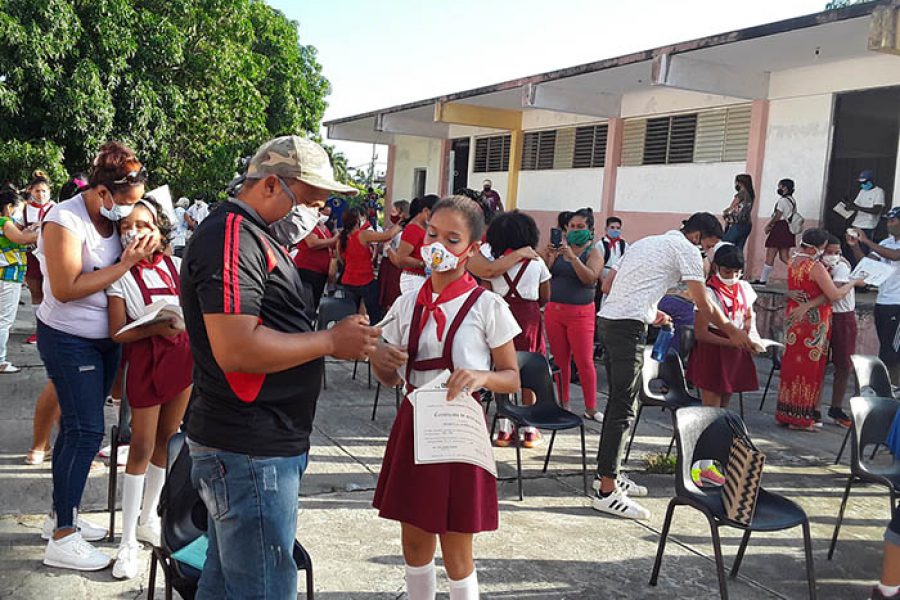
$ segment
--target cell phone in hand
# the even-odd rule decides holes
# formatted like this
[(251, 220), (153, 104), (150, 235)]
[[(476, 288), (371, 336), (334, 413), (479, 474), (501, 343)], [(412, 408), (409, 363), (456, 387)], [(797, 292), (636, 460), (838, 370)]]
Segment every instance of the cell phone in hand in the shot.
[(562, 245), (562, 230), (559, 228), (551, 228), (550, 233), (551, 246), (558, 248)]

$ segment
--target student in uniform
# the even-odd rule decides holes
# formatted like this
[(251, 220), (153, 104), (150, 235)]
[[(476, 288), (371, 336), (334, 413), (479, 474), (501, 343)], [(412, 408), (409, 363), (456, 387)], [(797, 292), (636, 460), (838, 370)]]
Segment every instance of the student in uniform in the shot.
[[(27, 201), (22, 215), (23, 219), (22, 225), (26, 230), (36, 231), (51, 208), (57, 204), (51, 200), (50, 179), (45, 172), (36, 169), (33, 173), (26, 190)], [(32, 249), (28, 252), (25, 279), (25, 283), (31, 295), (31, 303), (36, 308), (43, 301), (43, 279), (39, 262)], [(27, 344), (37, 344), (36, 332), (26, 339)]]
[(135, 578), (141, 565), (140, 540), (159, 546), (160, 521), (156, 510), (164, 482), (168, 441), (181, 424), (191, 391), (193, 361), (184, 324), (180, 318), (173, 318), (118, 333), (125, 325), (144, 316), (149, 306), (162, 300), (178, 305), (180, 290), (180, 259), (166, 254), (170, 224), (158, 203), (146, 198), (139, 201), (130, 214), (119, 221), (119, 234), (124, 247), (128, 247), (134, 239), (149, 237), (157, 247), (152, 256), (139, 262), (107, 289), (110, 337), (123, 346), (123, 365), (127, 365), (125, 388), (127, 400), (132, 409), (132, 434), (123, 483), (123, 514), (122, 537), (112, 574), (119, 579)]
[[(543, 260), (531, 260), (523, 258), (502, 275), (481, 282), (484, 286), (502, 296), (509, 306), (522, 331), (514, 340), (515, 350), (546, 354), (541, 307), (549, 301), (551, 274)], [(533, 217), (515, 210), (502, 213), (495, 217), (487, 231), (486, 238), (493, 258), (497, 259), (510, 254), (523, 247), (535, 249), (539, 241), (539, 232)], [(501, 447), (508, 446), (516, 437), (510, 420), (500, 419), (499, 430), (495, 443)], [(536, 428), (527, 427), (521, 431), (523, 446), (530, 448), (539, 444), (542, 437)], [(529, 390), (523, 390), (522, 397), (523, 404), (530, 405), (535, 402), (534, 394)]]
[(319, 220), (312, 232), (308, 235), (295, 246), (297, 252), (293, 256), (293, 260), (304, 283), (310, 286), (312, 291), (314, 308), (318, 308), (321, 298), (327, 285), (335, 247), (338, 240), (327, 224), (330, 217), (321, 210)]
[[(385, 244), (383, 248), (383, 256), (379, 266), (378, 280), (379, 284), (379, 304), (386, 311), (400, 295), (400, 281), (401, 271), (389, 260), (389, 252), (398, 250), (402, 234), (402, 230), (393, 236), (389, 243)], [(401, 222), (409, 218), (410, 204), (407, 200), (399, 200), (391, 204), (389, 219), (392, 224), (402, 226)]]
[(433, 207), (439, 199), (436, 195), (427, 195), (421, 198), (414, 199), (410, 206), (409, 221), (404, 226), (397, 252), (389, 251), (388, 257), (396, 266), (402, 269), (400, 280), (400, 289), (402, 294), (418, 289), (424, 281), (426, 276), (425, 265), (420, 255), (420, 251), (423, 245), (425, 237), (425, 229)]
[[(483, 387), (496, 393), (515, 393), (520, 384), (513, 340), (521, 330), (502, 297), (479, 286), (466, 271), (466, 262), (477, 250), (483, 227), (483, 215), (475, 201), (456, 195), (436, 203), (429, 222), (423, 255), (431, 259), (432, 274), (419, 289), (406, 293), (393, 304), (382, 334), (387, 343), (380, 344), (371, 361), (381, 383), (392, 387), (405, 378), (408, 392), (436, 377), (444, 368), (454, 371), (447, 384), (448, 398)], [(472, 546), (474, 534), (498, 528), (498, 509), (495, 477), (479, 467), (463, 463), (420, 465), (414, 464), (412, 406), (404, 400), (391, 431), (373, 503), (382, 518), (400, 521), (409, 600), (434, 600), (436, 583), (433, 559), (438, 538), (450, 584), (450, 600), (473, 600), (479, 597)]]
[[(696, 341), (688, 363), (687, 378), (699, 388), (703, 406), (727, 408), (731, 394), (758, 390), (758, 379), (752, 353), (742, 349), (711, 323), (708, 315), (698, 312), (695, 318), (695, 329)], [(757, 338), (754, 307), (757, 296), (750, 284), (740, 279), (744, 266), (744, 259), (740, 248), (726, 241), (713, 254), (712, 271), (706, 283), (707, 293), (714, 304), (719, 307), (734, 326)]]

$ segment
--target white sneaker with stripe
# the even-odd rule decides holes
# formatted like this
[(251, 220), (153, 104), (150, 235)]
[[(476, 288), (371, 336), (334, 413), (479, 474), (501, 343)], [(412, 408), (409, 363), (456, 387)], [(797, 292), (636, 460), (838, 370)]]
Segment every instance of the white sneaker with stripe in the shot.
[(617, 487), (609, 496), (603, 497), (597, 492), (592, 499), (592, 508), (597, 511), (624, 518), (637, 519), (650, 519), (650, 511), (642, 506), (632, 499)]
[[(625, 472), (620, 472), (620, 473), (617, 479), (617, 486), (626, 494), (632, 497), (644, 497), (648, 496), (648, 488), (638, 484), (632, 480), (628, 476)], [(596, 476), (592, 483), (592, 488), (595, 492), (599, 492), (601, 484), (601, 479)]]

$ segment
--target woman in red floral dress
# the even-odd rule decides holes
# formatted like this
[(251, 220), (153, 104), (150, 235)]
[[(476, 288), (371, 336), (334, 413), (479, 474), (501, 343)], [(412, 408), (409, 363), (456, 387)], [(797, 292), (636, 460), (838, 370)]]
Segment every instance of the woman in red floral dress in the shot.
[[(832, 308), (830, 303), (846, 295), (858, 282), (852, 281), (839, 288), (835, 286), (820, 259), (828, 242), (827, 232), (820, 229), (811, 229), (804, 232), (799, 249), (790, 261), (788, 269), (788, 290), (793, 293), (788, 301), (784, 355), (782, 359), (780, 391), (775, 418), (778, 423), (803, 431), (817, 431), (817, 424), (821, 422), (819, 406), (828, 354)], [(805, 297), (807, 301), (802, 304), (795, 300), (796, 296)]]

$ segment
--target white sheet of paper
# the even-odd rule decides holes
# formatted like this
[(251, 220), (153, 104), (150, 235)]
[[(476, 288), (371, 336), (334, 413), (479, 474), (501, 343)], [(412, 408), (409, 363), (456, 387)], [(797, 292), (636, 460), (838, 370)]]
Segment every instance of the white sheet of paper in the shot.
[(867, 257), (860, 260), (850, 275), (850, 280), (863, 279), (867, 285), (881, 286), (895, 271), (895, 267), (887, 263), (881, 262)]
[(163, 299), (157, 301), (146, 307), (146, 312), (142, 317), (128, 324), (119, 330), (116, 335), (121, 334), (135, 328), (156, 323), (173, 317), (177, 317), (183, 320), (183, 312), (180, 306)]
[(411, 393), (410, 400), (414, 408), (414, 452), (416, 464), (465, 463), (481, 467), (496, 477), (497, 472), (483, 410), (479, 403), (471, 395), (462, 395), (448, 402), (446, 389), (426, 385), (446, 383), (450, 371), (446, 371), (435, 379)]
[(839, 202), (833, 207), (833, 211), (844, 219), (848, 219), (855, 214), (856, 211), (849, 209), (844, 202)]

